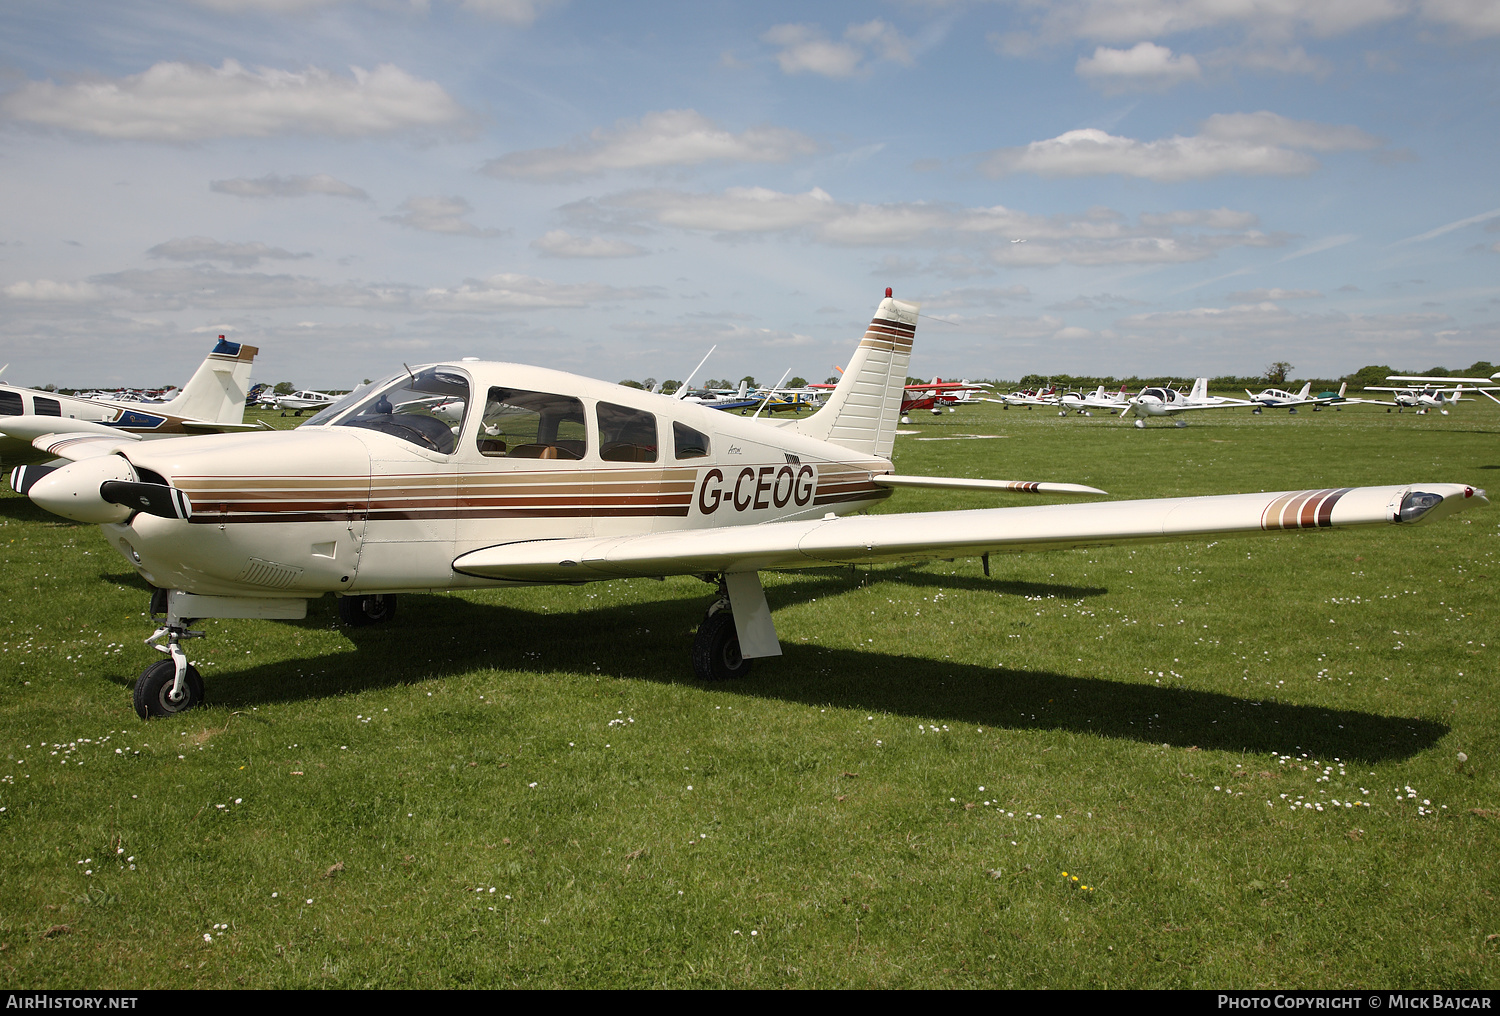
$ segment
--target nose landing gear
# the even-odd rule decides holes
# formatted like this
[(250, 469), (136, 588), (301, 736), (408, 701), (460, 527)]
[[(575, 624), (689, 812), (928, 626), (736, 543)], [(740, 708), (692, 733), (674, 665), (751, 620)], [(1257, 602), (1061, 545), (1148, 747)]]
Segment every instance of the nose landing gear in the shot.
[[(198, 670), (189, 663), (180, 643), (185, 640), (204, 637), (204, 632), (187, 630), (188, 619), (175, 617), (168, 611), (166, 590), (156, 590), (152, 598), (152, 616), (161, 626), (145, 641), (159, 651), (169, 655), (170, 659), (156, 661), (140, 674), (134, 687), (133, 700), (136, 711), (142, 719), (173, 715), (201, 705), (204, 699), (204, 683)], [(164, 646), (158, 642), (164, 636), (168, 639)]]

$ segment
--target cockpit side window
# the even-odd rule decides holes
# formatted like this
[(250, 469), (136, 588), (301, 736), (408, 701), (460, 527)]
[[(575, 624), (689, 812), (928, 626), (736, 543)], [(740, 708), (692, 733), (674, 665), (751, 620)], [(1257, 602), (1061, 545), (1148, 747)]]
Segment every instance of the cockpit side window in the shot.
[(679, 422), (673, 422), (674, 453), (677, 460), (705, 457), (709, 456), (710, 448), (709, 438), (704, 434)]
[(469, 382), (465, 376), (447, 368), (435, 367), (402, 376), (393, 384), (366, 398), (355, 411), (341, 418), (334, 426), (356, 427), (378, 431), (441, 454), (451, 454), (457, 447), (457, 435), (461, 431), (469, 398)]
[(477, 450), (486, 457), (549, 459), (582, 459), (587, 450), (587, 436), (583, 403), (575, 398), (547, 393), (493, 386), (489, 391), (476, 439)]
[(644, 462), (656, 462), (659, 456), (655, 414), (601, 401), (596, 407), (600, 439), (600, 457), (607, 461)]
[(5, 390), (0, 390), (0, 415), (24, 415), (24, 407), (21, 395), (15, 391)]

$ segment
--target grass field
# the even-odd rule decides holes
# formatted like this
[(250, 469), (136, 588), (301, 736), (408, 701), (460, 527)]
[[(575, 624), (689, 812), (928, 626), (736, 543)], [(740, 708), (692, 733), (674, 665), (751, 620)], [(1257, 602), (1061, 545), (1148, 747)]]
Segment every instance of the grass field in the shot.
[[(54, 519), (8, 491), (0, 500), (5, 615), (0, 637), (0, 969), (5, 987), (1471, 987), (1500, 986), (1500, 750), (1494, 656), (1500, 509), (1475, 510), (1431, 526), (992, 558), (990, 579), (977, 561), (763, 574), (785, 652), (740, 682), (706, 687), (691, 680), (687, 648), (712, 589), (692, 578), (403, 598), (394, 622), (374, 629), (341, 629), (331, 598), (312, 602), (306, 622), (205, 621), (210, 638), (188, 646), (208, 682), (208, 707), (172, 721), (139, 722), (129, 703), (134, 676), (149, 662), (146, 589), (94, 529)], [(1183, 430), (984, 406), (915, 421), (896, 446), (899, 472), (1086, 482), (1124, 498), (1443, 480), (1500, 488), (1500, 408), (1481, 402), (1444, 417), (1379, 412), (1203, 413)], [(885, 511), (1033, 502), (914, 491), (894, 495)]]

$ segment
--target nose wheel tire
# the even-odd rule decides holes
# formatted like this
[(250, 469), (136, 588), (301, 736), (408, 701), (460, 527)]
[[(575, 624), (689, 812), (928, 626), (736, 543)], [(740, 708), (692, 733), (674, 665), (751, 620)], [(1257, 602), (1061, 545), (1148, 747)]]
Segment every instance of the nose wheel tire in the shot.
[(341, 621), (350, 626), (360, 627), (372, 625), (388, 621), (396, 612), (396, 596), (392, 594), (374, 594), (372, 595), (356, 595), (340, 597), (338, 601), (338, 608)]
[(699, 627), (692, 648), (692, 661), (695, 678), (704, 681), (720, 681), (741, 678), (748, 674), (751, 668), (751, 661), (743, 657), (733, 616), (729, 610), (720, 610), (707, 617)]
[(146, 668), (139, 676), (134, 688), (133, 700), (136, 711), (142, 719), (175, 715), (202, 704), (204, 700), (204, 683), (200, 673), (192, 665), (188, 665), (185, 676), (183, 696), (179, 699), (173, 700), (171, 693), (175, 680), (175, 665), (171, 659), (162, 659)]

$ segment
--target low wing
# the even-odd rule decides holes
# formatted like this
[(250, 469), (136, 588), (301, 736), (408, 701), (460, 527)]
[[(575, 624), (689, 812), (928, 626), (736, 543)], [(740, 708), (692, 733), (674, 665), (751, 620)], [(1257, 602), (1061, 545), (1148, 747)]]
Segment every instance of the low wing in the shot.
[(908, 487), (913, 488), (956, 489), (992, 492), (1059, 494), (1084, 494), (1105, 495), (1105, 491), (1079, 484), (1029, 481), (1013, 481), (944, 477), (909, 476), (885, 474), (872, 476), (871, 481), (878, 485), (894, 488)]
[(45, 435), (80, 434), (120, 437), (129, 440), (135, 436), (118, 428), (95, 422), (62, 417), (26, 415), (0, 418), (0, 432), (11, 438), (33, 442)]
[(181, 424), (185, 432), (192, 434), (233, 433), (275, 429), (262, 421), (258, 421), (254, 423), (225, 423), (210, 421), (197, 421), (185, 420)]
[(56, 458), (65, 458), (73, 461), (112, 454), (118, 449), (129, 446), (142, 440), (139, 436), (128, 432), (114, 432), (103, 434), (83, 432), (79, 433), (45, 434), (31, 441), (34, 447)]
[(1457, 484), (1423, 484), (1415, 486), (1368, 487), (929, 513), (856, 516), (610, 538), (587, 538), (505, 544), (462, 555), (452, 563), (455, 571), (492, 579), (541, 582), (569, 582), (676, 574), (703, 574), (982, 555), (986, 553), (1037, 551), (1290, 530), (1417, 522), (1439, 518), (1473, 504), (1488, 504), (1483, 491)]

